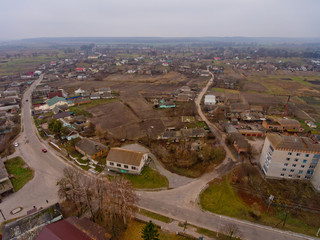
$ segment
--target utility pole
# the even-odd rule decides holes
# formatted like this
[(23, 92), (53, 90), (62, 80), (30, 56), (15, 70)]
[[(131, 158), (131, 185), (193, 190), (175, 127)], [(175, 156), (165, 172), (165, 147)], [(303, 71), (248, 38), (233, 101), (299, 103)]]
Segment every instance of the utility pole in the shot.
[(219, 235), (220, 228), (221, 220), (221, 215), (219, 215), (218, 228), (216, 236), (217, 238)]

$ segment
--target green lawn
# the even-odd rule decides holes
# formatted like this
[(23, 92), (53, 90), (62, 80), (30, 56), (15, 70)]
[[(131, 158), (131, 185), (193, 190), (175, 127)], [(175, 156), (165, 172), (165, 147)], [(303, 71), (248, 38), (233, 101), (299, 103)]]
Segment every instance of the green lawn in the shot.
[[(138, 240), (142, 239), (141, 237), (143, 228), (147, 224), (136, 221), (135, 222), (134, 220), (129, 223), (127, 228), (123, 235), (120, 238), (120, 240)], [(178, 235), (162, 231), (159, 228), (159, 232), (160, 234), (159, 239), (164, 240), (190, 240), (190, 238), (183, 237)]]
[(155, 213), (141, 208), (139, 213), (146, 216), (151, 218), (154, 219), (167, 223), (173, 222), (171, 221), (173, 220), (168, 217), (164, 216), (160, 214)]
[(13, 175), (14, 176), (11, 180), (13, 186), (15, 191), (19, 190), (28, 182), (34, 177), (34, 173), (33, 170), (28, 167), (21, 157), (14, 157), (16, 158), (9, 159), (5, 162), (5, 166), (7, 170), (9, 175)]
[(82, 104), (81, 107), (85, 109), (91, 108), (96, 106), (99, 105), (105, 104), (113, 102), (118, 101), (118, 99), (114, 98), (110, 99), (100, 99), (92, 100), (88, 103)]
[(128, 180), (132, 183), (134, 188), (147, 189), (164, 188), (169, 186), (169, 183), (167, 178), (156, 171), (149, 167), (145, 167), (142, 171), (142, 175), (133, 175), (127, 174), (125, 175)]
[(85, 111), (82, 107), (76, 106), (72, 106), (70, 107), (69, 108), (69, 109), (72, 113), (73, 111), (73, 114), (77, 116), (82, 115), (86, 117), (90, 117), (92, 116), (89, 112)]
[[(250, 206), (243, 202), (238, 195), (236, 190), (231, 185), (231, 176), (229, 175), (221, 180), (217, 180), (210, 183), (208, 188), (200, 195), (200, 204), (203, 209), (209, 211), (219, 214), (250, 221), (269, 226), (275, 227), (277, 223), (281, 222), (285, 216), (285, 212), (282, 208), (274, 207), (269, 211), (263, 210), (261, 211), (252, 205)], [(277, 226), (282, 229), (314, 236), (318, 229), (319, 219), (318, 214), (305, 212), (302, 212), (300, 216), (296, 216), (290, 213), (288, 215), (285, 227), (282, 227), (282, 223)], [(258, 210), (259, 219), (253, 217), (251, 213), (257, 213)]]

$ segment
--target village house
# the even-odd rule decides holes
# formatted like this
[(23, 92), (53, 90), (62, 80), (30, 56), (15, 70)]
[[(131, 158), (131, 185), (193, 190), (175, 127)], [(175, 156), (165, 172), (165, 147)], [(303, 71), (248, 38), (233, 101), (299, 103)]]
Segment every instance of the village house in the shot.
[(239, 154), (241, 153), (248, 152), (250, 148), (250, 144), (249, 143), (241, 133), (231, 133), (230, 135), (232, 142), (233, 145)]
[(111, 148), (106, 160), (106, 164), (107, 168), (113, 171), (115, 171), (123, 173), (136, 174), (140, 174), (148, 159), (148, 153), (144, 152), (129, 150), (121, 148)]
[(94, 92), (96, 93), (92, 93), (90, 96), (90, 99), (93, 100), (101, 99), (101, 97), (99, 93), (98, 92)]
[(264, 173), (267, 177), (274, 178), (300, 179), (305, 180), (311, 179), (311, 183), (317, 191), (320, 191), (320, 166), (318, 163), (320, 159), (320, 145), (315, 143), (312, 139), (306, 137), (284, 136), (277, 133), (268, 133), (264, 143), (259, 162)]
[(91, 140), (87, 138), (82, 138), (75, 146), (76, 151), (77, 151), (86, 157), (90, 160), (96, 163), (97, 163), (95, 160), (100, 157), (107, 153), (107, 146), (104, 145), (98, 142)]
[[(9, 193), (14, 192), (13, 187), (9, 178), (8, 173), (6, 169), (2, 159), (0, 159), (0, 196), (4, 196), (5, 195)], [(1, 197), (0, 198), (1, 200)]]
[(68, 104), (66, 105), (72, 105), (72, 102), (71, 101), (67, 101), (65, 98), (56, 96), (51, 99), (47, 100), (46, 104), (43, 105), (38, 108), (41, 110), (51, 110), (55, 108), (57, 106)]
[(296, 132), (303, 132), (304, 130), (301, 126), (300, 122), (294, 119), (284, 119), (280, 118), (274, 119), (268, 118), (262, 122), (262, 126), (267, 130), (279, 131)]
[(60, 112), (58, 113), (53, 115), (52, 118), (55, 119), (65, 119), (70, 120), (71, 118), (70, 116), (72, 115), (68, 112)]
[(83, 104), (88, 103), (91, 101), (89, 97), (80, 97), (72, 99), (73, 104), (77, 106), (78, 105), (79, 105)]
[(85, 217), (80, 219), (74, 216), (71, 216), (66, 219), (44, 226), (36, 239), (37, 240), (68, 240), (72, 239), (83, 240), (111, 240), (112, 237), (104, 228), (93, 222), (89, 219)]

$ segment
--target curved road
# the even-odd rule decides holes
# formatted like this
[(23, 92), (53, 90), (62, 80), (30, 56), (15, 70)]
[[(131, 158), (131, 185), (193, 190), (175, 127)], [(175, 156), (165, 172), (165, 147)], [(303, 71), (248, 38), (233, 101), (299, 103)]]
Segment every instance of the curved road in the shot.
[[(34, 206), (38, 208), (47, 206), (58, 201), (56, 182), (61, 177), (66, 164), (39, 140), (36, 134), (36, 131), (31, 114), (31, 94), (38, 83), (43, 79), (43, 74), (39, 79), (34, 82), (27, 90), (24, 95), (22, 101), (21, 118), (22, 132), (16, 141), (20, 146), (16, 148), (16, 152), (12, 156), (21, 156), (26, 163), (33, 169), (35, 174), (33, 179), (17, 192), (5, 197), (0, 205), (0, 207), (6, 219), (15, 218), (26, 214), (26, 212), (34, 207)], [(24, 209), (20, 213), (13, 215), (9, 212), (18, 207), (22, 207)], [(48, 149), (47, 153), (42, 152), (42, 148)], [(1, 214), (0, 216), (0, 222), (3, 221)], [(47, 199), (49, 203), (46, 202)]]
[[(26, 214), (26, 211), (35, 207), (40, 208), (58, 201), (56, 182), (62, 175), (63, 169), (69, 164), (57, 156), (55, 152), (49, 148), (47, 153), (42, 153), (41, 148), (48, 148), (38, 138), (31, 114), (31, 93), (36, 86), (41, 81), (43, 76), (34, 82), (24, 95), (22, 109), (22, 123), (23, 129), (17, 141), (19, 146), (13, 155), (22, 157), (26, 162), (35, 172), (35, 177), (19, 191), (6, 197), (0, 205), (2, 211), (6, 219), (12, 219)], [(198, 195), (206, 186), (209, 181), (224, 174), (232, 168), (235, 162), (227, 159), (233, 157), (226, 147), (227, 156), (224, 162), (215, 170), (183, 186), (170, 190), (155, 192), (138, 192), (140, 199), (138, 205), (142, 207), (182, 221), (188, 220), (189, 223), (213, 230), (217, 230), (229, 223), (236, 223), (239, 227), (245, 239), (277, 239), (281, 240), (294, 239), (312, 239), (305, 236), (287, 232), (226, 217), (217, 215), (200, 210), (197, 204)], [(196, 100), (198, 110), (200, 115), (207, 123), (214, 134), (221, 132), (211, 123), (207, 120), (201, 111), (200, 106), (201, 99), (213, 80), (213, 75), (205, 88), (201, 92)], [(16, 214), (11, 216), (10, 211), (20, 206), (24, 210)], [(222, 140), (220, 144), (224, 144), (223, 136), (217, 134), (218, 138)], [(4, 220), (0, 218), (0, 223)], [(49, 203), (45, 202), (49, 199)], [(27, 98), (30, 101), (26, 102)]]

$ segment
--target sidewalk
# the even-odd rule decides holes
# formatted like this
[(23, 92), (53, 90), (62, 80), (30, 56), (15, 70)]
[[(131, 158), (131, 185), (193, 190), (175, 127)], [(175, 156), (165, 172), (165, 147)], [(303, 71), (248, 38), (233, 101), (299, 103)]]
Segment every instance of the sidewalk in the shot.
[(204, 235), (200, 234), (195, 231), (197, 230), (196, 228), (189, 225), (187, 227), (184, 232), (184, 227), (181, 227), (177, 224), (179, 224), (179, 221), (175, 220), (169, 223), (167, 223), (151, 218), (137, 213), (136, 218), (144, 222), (148, 222), (151, 220), (153, 223), (161, 228), (161, 230), (170, 231), (168, 232), (176, 233), (176, 234), (180, 232), (183, 233), (185, 233), (198, 239), (200, 238), (198, 237), (203, 237), (204, 240), (215, 240), (212, 238), (210, 238)]

